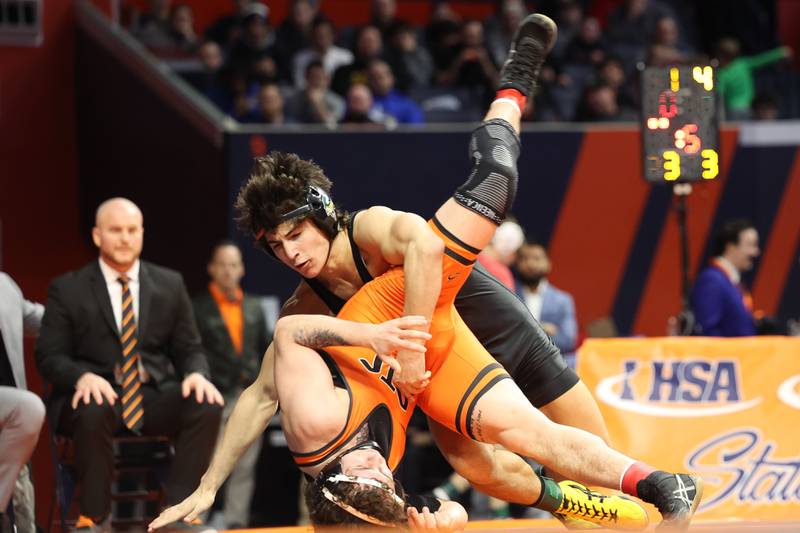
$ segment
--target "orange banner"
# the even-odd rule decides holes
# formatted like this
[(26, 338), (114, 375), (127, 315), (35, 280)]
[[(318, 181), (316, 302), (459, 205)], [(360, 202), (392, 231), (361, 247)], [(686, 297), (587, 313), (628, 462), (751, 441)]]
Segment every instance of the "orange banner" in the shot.
[(597, 399), (609, 428), (614, 447), (657, 468), (698, 473), (705, 481), (705, 495), (696, 517), (713, 520), (784, 520), (800, 518), (800, 339), (788, 337), (765, 337), (733, 339), (671, 337), (642, 339), (588, 339), (578, 353), (578, 372)]

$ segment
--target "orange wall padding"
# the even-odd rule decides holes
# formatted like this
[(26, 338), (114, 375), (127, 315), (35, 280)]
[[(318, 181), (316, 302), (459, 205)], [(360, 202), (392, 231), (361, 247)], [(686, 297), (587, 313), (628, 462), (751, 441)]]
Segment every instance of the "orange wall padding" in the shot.
[(641, 161), (629, 154), (639, 152), (640, 136), (638, 131), (591, 131), (586, 132), (550, 243), (550, 253), (554, 266), (553, 283), (560, 287), (567, 287), (577, 303), (578, 322), (584, 325), (594, 320), (610, 315), (637, 228), (631, 221), (639, 221), (651, 187), (641, 178)]

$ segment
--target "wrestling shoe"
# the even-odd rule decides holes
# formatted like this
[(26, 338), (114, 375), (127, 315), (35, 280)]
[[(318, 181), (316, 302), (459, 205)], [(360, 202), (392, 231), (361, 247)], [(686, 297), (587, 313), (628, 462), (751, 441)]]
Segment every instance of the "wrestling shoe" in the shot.
[(509, 89), (515, 89), (527, 97), (533, 94), (542, 64), (546, 56), (555, 44), (557, 33), (557, 26), (549, 17), (539, 14), (530, 14), (520, 23), (514, 35), (508, 56), (500, 71), (498, 90)]
[(573, 530), (584, 530), (603, 529), (601, 525), (585, 520), (557, 514), (553, 514), (554, 517), (559, 520), (566, 529)]
[(650, 521), (644, 508), (634, 501), (622, 496), (612, 495), (606, 495), (590, 490), (586, 487), (574, 481), (561, 481), (558, 485), (562, 492), (562, 503), (554, 513), (568, 527), (565, 519), (569, 519), (573, 526), (577, 526), (579, 520), (583, 525), (582, 529), (588, 529), (586, 522), (605, 528), (624, 530), (644, 530)]
[(103, 520), (98, 522), (96, 522), (92, 519), (84, 515), (79, 515), (79, 516), (74, 526), (71, 530), (71, 533), (111, 533), (111, 520), (110, 515)]
[(646, 502), (653, 504), (660, 512), (663, 520), (656, 529), (680, 531), (686, 530), (701, 500), (703, 491), (703, 483), (701, 477), (685, 474), (673, 474), (662, 471), (655, 471), (642, 480), (638, 482), (636, 488), (639, 498)]

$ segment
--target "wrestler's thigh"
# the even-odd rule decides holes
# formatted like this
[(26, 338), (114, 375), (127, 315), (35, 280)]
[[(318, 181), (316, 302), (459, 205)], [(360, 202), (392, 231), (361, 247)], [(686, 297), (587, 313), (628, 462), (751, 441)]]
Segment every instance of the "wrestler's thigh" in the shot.
[(551, 402), (540, 407), (541, 411), (551, 420), (559, 424), (575, 427), (592, 433), (602, 438), (606, 443), (610, 445), (610, 438), (608, 430), (598, 405), (588, 388), (583, 382), (579, 381), (570, 389)]
[(454, 308), (452, 312), (453, 330), (453, 344), (449, 352), (433, 353), (429, 352), (429, 367), (432, 373), (430, 384), (418, 398), (418, 405), (429, 417), (448, 428), (471, 438), (476, 438), (469, 433), (468, 421), (478, 400), (500, 381), (511, 380), (504, 368), (489, 354), (463, 322)]
[(461, 475), (474, 483), (479, 482), (484, 478), (491, 475), (494, 467), (494, 445), (478, 442), (453, 431), (432, 419), (428, 417), (428, 426), (437, 446), (450, 465)]

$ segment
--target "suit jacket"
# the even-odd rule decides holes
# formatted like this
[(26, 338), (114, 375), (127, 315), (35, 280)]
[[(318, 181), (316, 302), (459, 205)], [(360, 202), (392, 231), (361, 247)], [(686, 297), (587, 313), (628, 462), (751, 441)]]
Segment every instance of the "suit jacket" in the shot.
[(244, 332), (242, 342), (242, 353), (238, 354), (234, 347), (227, 328), (216, 302), (209, 291), (205, 290), (194, 298), (192, 302), (198, 327), (208, 359), (212, 381), (224, 395), (229, 395), (239, 388), (248, 386), (256, 379), (262, 359), (271, 338), (267, 328), (263, 310), (259, 298), (245, 294), (242, 301)]
[(577, 325), (574, 301), (570, 294), (548, 283), (543, 292), (541, 314), (538, 320), (542, 323), (546, 322), (555, 324), (558, 328), (557, 334), (553, 337), (553, 341), (565, 356), (571, 354), (575, 349), (577, 338)]
[(750, 336), (755, 335), (756, 331), (752, 314), (745, 306), (741, 291), (724, 272), (715, 267), (710, 266), (701, 271), (696, 280), (690, 298), (691, 304), (698, 326), (700, 335), (729, 337), (736, 336)]
[[(58, 277), (51, 284), (40, 333), (35, 352), (38, 370), (55, 388), (56, 402), (61, 397), (72, 394), (77, 381), (86, 371), (98, 374), (114, 384), (114, 367), (123, 360), (120, 336), (114, 317), (106, 282), (96, 260), (81, 269)], [(208, 378), (209, 370), (195, 323), (189, 298), (181, 274), (141, 260), (140, 272), (139, 313), (137, 320), (138, 353), (152, 383), (157, 387), (168, 381), (176, 381), (193, 372), (198, 372)]]
[(0, 329), (13, 376), (18, 387), (23, 389), (27, 388), (25, 374), (23, 343), (23, 334), (34, 335), (38, 332), (44, 311), (44, 307), (40, 304), (25, 300), (21, 291), (12, 278), (3, 272), (0, 272)]

